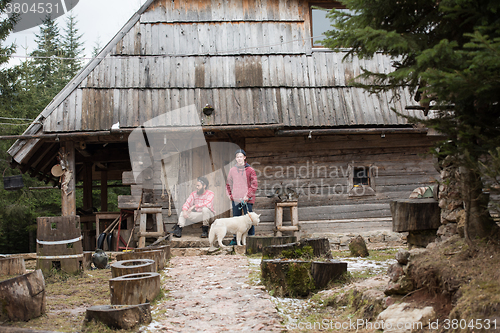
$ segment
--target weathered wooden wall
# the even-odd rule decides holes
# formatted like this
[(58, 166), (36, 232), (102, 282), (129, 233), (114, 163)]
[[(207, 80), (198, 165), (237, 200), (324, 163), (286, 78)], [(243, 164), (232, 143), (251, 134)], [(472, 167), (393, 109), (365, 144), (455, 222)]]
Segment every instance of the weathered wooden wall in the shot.
[[(259, 192), (255, 206), (255, 210), (263, 214), (260, 221), (269, 222), (274, 220), (274, 200), (266, 197), (275, 188), (288, 186), (296, 190), (301, 194), (299, 200), (299, 221), (320, 221), (391, 217), (389, 201), (398, 198), (408, 198), (411, 192), (419, 186), (432, 185), (434, 180), (439, 178), (439, 173), (435, 170), (432, 158), (426, 155), (434, 139), (423, 134), (386, 134), (383, 139), (381, 135), (317, 136), (310, 139), (306, 137), (246, 138), (247, 161), (256, 169), (259, 179)], [(372, 186), (375, 191), (374, 195), (360, 196), (350, 196), (350, 166), (368, 166), (372, 168)], [(285, 212), (285, 219), (289, 220), (289, 212)]]

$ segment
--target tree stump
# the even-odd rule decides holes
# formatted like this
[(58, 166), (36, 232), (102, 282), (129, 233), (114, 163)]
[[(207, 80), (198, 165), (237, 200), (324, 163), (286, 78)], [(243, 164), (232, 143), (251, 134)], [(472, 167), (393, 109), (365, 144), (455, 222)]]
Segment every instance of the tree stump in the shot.
[(45, 283), (42, 271), (38, 269), (34, 272), (26, 274), (7, 280), (0, 282), (0, 321), (10, 320), (11, 321), (26, 321), (41, 316), (46, 311)]
[(170, 245), (158, 245), (156, 246), (150, 246), (143, 248), (137, 248), (132, 251), (135, 252), (145, 252), (155, 250), (160, 250), (163, 252), (163, 256), (164, 264), (165, 266), (167, 264), (171, 256), (171, 254)]
[(345, 273), (347, 272), (347, 262), (333, 261), (334, 260), (325, 262), (319, 261), (313, 261), (311, 267), (311, 274), (314, 280), (317, 289), (321, 289), (327, 287), (330, 282), (341, 277)]
[[(307, 258), (318, 257), (331, 258), (331, 253), (330, 246), (328, 238), (312, 238), (310, 239), (303, 239), (298, 242), (286, 244), (278, 245), (274, 245), (266, 246), (263, 250), (263, 257), (270, 258), (276, 258), (280, 257), (289, 258)], [(305, 253), (305, 247), (312, 247), (312, 253)]]
[(151, 259), (156, 261), (157, 267), (157, 271), (161, 271), (165, 267), (164, 256), (164, 251), (160, 250), (148, 250), (150, 251), (134, 252), (127, 252), (121, 253), (116, 256), (117, 261), (129, 260), (144, 259)]
[(131, 260), (118, 261), (112, 264), (111, 265), (112, 278), (114, 278), (125, 275), (132, 274), (148, 272), (156, 272), (157, 265), (154, 260), (148, 259), (137, 259)]
[(9, 276), (25, 274), (26, 272), (25, 263), (24, 258), (20, 257), (10, 257), (8, 258), (0, 258), (0, 276)]
[(249, 255), (258, 253), (262, 253), (263, 249), (267, 246), (285, 244), (289, 243), (296, 242), (297, 238), (294, 236), (272, 237), (250, 236), (246, 240), (247, 243), (246, 248), (246, 254)]
[(434, 230), (439, 228), (441, 224), (440, 217), (440, 209), (437, 201), (433, 199), (405, 199), (399, 200), (391, 201), (390, 205), (391, 209), (393, 232), (401, 232), (425, 230)]
[(315, 288), (314, 280), (311, 274), (311, 261), (293, 260), (265, 259), (261, 261), (261, 269), (263, 282), (268, 290), (273, 293), (280, 296), (308, 296)]
[(131, 329), (140, 324), (148, 324), (152, 322), (151, 311), (151, 307), (149, 303), (133, 305), (110, 305), (92, 306), (86, 310), (85, 324), (93, 320), (103, 323), (109, 327), (115, 329)]
[(113, 278), (109, 280), (111, 296), (111, 305), (134, 305), (151, 302), (160, 292), (160, 275), (157, 273), (150, 272), (148, 273), (141, 273), (124, 275), (119, 277)]

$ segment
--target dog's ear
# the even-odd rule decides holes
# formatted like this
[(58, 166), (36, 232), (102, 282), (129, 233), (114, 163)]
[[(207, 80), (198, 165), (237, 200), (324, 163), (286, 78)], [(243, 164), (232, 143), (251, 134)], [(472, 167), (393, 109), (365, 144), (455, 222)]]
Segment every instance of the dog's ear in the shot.
[(259, 219), (261, 215), (262, 214), (258, 214)]

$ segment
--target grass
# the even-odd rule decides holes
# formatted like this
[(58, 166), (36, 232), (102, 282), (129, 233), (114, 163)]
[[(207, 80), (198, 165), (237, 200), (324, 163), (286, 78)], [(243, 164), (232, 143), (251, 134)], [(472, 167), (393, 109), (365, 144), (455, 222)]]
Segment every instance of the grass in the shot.
[[(13, 327), (62, 332), (101, 333), (109, 333), (113, 332), (126, 333), (137, 332), (137, 328), (130, 330), (117, 330), (111, 329), (101, 323), (91, 322), (84, 326), (84, 320), (87, 307), (99, 305), (110, 305), (110, 297), (109, 280), (112, 277), (110, 268), (100, 270), (87, 270), (77, 275), (71, 275), (59, 272), (51, 272), (44, 277), (46, 286), (45, 291), (47, 305), (45, 314), (37, 318), (32, 319), (27, 322), (10, 322), (0, 323), (0, 325)], [(152, 306), (168, 299), (168, 291), (161, 290), (159, 294), (151, 303)], [(26, 263), (27, 269), (34, 269), (34, 261)], [(160, 312), (152, 311), (153, 320), (159, 316), (162, 316)], [(161, 271), (160, 275), (162, 283), (168, 278)]]

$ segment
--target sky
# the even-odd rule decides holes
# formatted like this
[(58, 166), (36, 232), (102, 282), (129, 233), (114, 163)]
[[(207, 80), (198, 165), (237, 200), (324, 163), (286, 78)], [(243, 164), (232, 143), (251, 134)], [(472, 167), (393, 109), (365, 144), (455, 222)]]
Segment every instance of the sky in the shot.
[[(83, 34), (82, 40), (85, 48), (84, 52), (86, 57), (91, 57), (96, 41), (100, 39), (100, 46), (104, 47), (116, 34), (140, 7), (147, 0), (80, 0), (76, 6), (71, 10), (76, 17), (79, 34)], [(37, 27), (11, 34), (2, 45), (9, 45), (14, 42), (17, 46), (16, 56), (24, 57), (36, 49), (35, 34), (39, 34), (40, 28)], [(62, 35), (66, 26), (67, 14), (59, 17), (56, 21)], [(14, 58), (9, 63), (9, 67), (19, 63), (25, 58)], [(84, 63), (89, 62), (86, 59)]]

